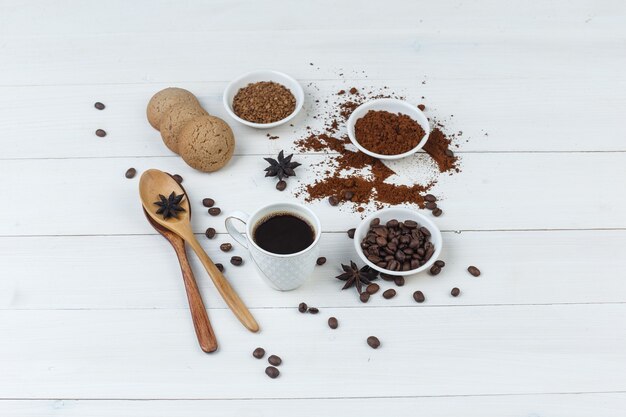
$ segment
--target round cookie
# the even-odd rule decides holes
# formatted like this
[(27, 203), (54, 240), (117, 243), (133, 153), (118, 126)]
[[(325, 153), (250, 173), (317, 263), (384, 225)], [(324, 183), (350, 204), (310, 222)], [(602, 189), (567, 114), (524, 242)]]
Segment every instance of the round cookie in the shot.
[(201, 116), (208, 116), (208, 114), (201, 106), (191, 103), (179, 103), (171, 107), (168, 113), (165, 114), (161, 121), (160, 128), (161, 136), (166, 146), (175, 153), (179, 153), (179, 134), (184, 125), (191, 120)]
[(203, 116), (194, 119), (186, 124), (181, 130), (179, 140), (179, 146), (180, 154), (185, 162), (192, 167), (203, 172), (210, 172), (217, 171), (228, 163), (234, 153), (235, 143), (233, 132), (227, 123), (221, 119), (213, 116)]
[(162, 119), (172, 106), (181, 103), (186, 103), (200, 105), (196, 97), (190, 92), (184, 89), (174, 87), (170, 87), (162, 90), (153, 95), (148, 104), (147, 109), (147, 118), (152, 127), (158, 130)]

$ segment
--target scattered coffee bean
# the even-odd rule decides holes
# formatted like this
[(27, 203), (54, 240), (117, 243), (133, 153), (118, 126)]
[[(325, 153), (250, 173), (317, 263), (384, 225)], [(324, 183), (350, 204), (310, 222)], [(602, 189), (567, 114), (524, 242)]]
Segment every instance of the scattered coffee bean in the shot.
[(317, 265), (321, 265), (320, 266), (325, 264), (327, 260), (325, 257), (319, 257), (316, 262)]
[(404, 277), (400, 276), (399, 276), (394, 279), (395, 286), (404, 286), (405, 282), (405, 281)]
[(337, 206), (339, 202), (337, 198), (338, 197), (332, 196), (331, 195), (328, 199), (329, 204), (332, 206)]
[(276, 185), (276, 189), (279, 191), (284, 191), (286, 189), (287, 185), (287, 184), (284, 180), (280, 180)]
[(213, 239), (214, 238), (216, 234), (216, 230), (214, 228), (208, 227), (205, 232), (205, 236), (209, 239)]
[(280, 372), (276, 367), (272, 366), (268, 366), (265, 370), (266, 375), (273, 379), (277, 378), (280, 374)]
[(395, 282), (395, 280), (396, 276), (390, 275), (385, 273), (381, 273), (380, 276), (383, 280), (387, 281), (391, 281)]
[(135, 177), (136, 173), (136, 169), (134, 168), (130, 168), (126, 171), (125, 176), (127, 179), (131, 179)]
[(241, 266), (243, 263), (243, 259), (239, 256), (232, 256), (230, 260), (230, 263), (235, 266)]
[(100, 102), (96, 102), (94, 105), (95, 108), (99, 110), (103, 110), (105, 109), (105, 105), (104, 104)]
[(436, 202), (437, 200), (435, 196), (431, 194), (427, 194), (424, 196), (424, 200), (427, 202)]
[(308, 307), (306, 303), (302, 302), (298, 305), (298, 311), (301, 313), (306, 313)]
[(229, 252), (232, 248), (232, 244), (230, 243), (224, 243), (220, 245), (220, 250), (222, 250), (224, 252)]
[(312, 314), (317, 314), (319, 313), (319, 309), (314, 307), (309, 307), (308, 310), (309, 313)]
[(213, 216), (217, 216), (221, 213), (221, 209), (217, 207), (211, 207), (210, 209), (209, 207), (208, 213)]
[(425, 110), (425, 106), (424, 104), (420, 104), (417, 106), (419, 110), (423, 111)]
[(475, 277), (476, 277), (480, 276), (481, 272), (477, 267), (473, 266), (469, 266), (467, 269), (469, 273)]
[(215, 203), (214, 199), (210, 198), (204, 198), (202, 201), (203, 206), (208, 208), (213, 207)]
[(454, 155), (453, 151), (449, 149), (446, 149), (444, 152), (446, 156), (451, 157), (455, 156)]
[(455, 287), (451, 290), (451, 294), (453, 297), (457, 297), (460, 293), (460, 289), (456, 287)]
[(366, 292), (371, 295), (372, 295), (378, 292), (380, 288), (380, 287), (378, 284), (374, 283), (370, 284), (366, 287)]
[(268, 361), (271, 365), (275, 366), (279, 366), (282, 362), (281, 358), (276, 355), (272, 355), (268, 357)]
[(182, 184), (183, 180), (183, 177), (178, 174), (175, 174), (172, 176), (175, 181), (180, 184)]
[(434, 276), (439, 274), (441, 272), (441, 268), (438, 266), (437, 265), (433, 265), (429, 270), (430, 274)]
[(263, 358), (265, 355), (265, 351), (263, 348), (259, 347), (254, 350), (252, 356), (258, 359), (259, 359)]
[(370, 295), (368, 292), (362, 292), (359, 296), (361, 302), (366, 303), (369, 301)]
[(220, 263), (216, 263), (215, 265), (220, 272), (223, 272), (224, 270), (224, 266)]
[(338, 320), (334, 317), (330, 317), (328, 320), (328, 326), (332, 329), (337, 329), (338, 325)]
[(429, 210), (433, 210), (437, 208), (437, 203), (435, 202), (426, 202), (425, 204), (425, 208)]
[(376, 349), (380, 346), (380, 342), (378, 338), (374, 336), (369, 336), (367, 339), (367, 343), (371, 348)]
[(347, 233), (349, 238), (352, 239), (354, 238), (356, 228), (352, 228), (347, 231)]
[(443, 213), (441, 209), (439, 208), (437, 208), (432, 211), (433, 216), (438, 217)]
[(344, 199), (349, 201), (353, 198), (354, 194), (352, 191), (346, 191), (344, 194)]
[(439, 267), (440, 268), (446, 267), (445, 266), (445, 262), (441, 260), (436, 260), (438, 261), (435, 261), (434, 265)]
[(106, 131), (105, 131), (102, 129), (97, 129), (95, 133), (97, 135), (95, 136), (101, 137), (105, 137), (107, 135)]
[(383, 296), (385, 299), (389, 299), (393, 298), (396, 294), (396, 291), (393, 289), (389, 289), (383, 292)]
[(425, 301), (425, 297), (422, 291), (416, 291), (413, 293), (413, 297), (416, 302), (421, 303)]

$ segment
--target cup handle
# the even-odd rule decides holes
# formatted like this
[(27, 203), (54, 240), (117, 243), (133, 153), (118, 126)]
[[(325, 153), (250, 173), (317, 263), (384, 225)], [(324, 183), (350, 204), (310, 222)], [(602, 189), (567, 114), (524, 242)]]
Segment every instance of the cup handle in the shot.
[(248, 249), (248, 243), (246, 237), (234, 227), (233, 222), (235, 219), (246, 225), (249, 220), (249, 215), (243, 212), (239, 211), (235, 211), (228, 216), (225, 220), (225, 226), (227, 231), (232, 238), (245, 248)]

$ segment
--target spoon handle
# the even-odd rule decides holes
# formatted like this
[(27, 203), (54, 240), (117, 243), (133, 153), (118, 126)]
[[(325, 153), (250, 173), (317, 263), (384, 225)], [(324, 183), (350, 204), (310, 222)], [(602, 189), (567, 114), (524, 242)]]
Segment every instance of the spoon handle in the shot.
[(216, 337), (209, 320), (206, 309), (204, 304), (185, 251), (183, 240), (179, 240), (179, 244), (173, 244), (176, 253), (178, 258), (182, 274), (194, 327), (201, 349), (205, 352), (209, 353), (217, 350), (218, 345)]
[(208, 273), (218, 291), (228, 306), (243, 325), (250, 331), (255, 332), (259, 331), (259, 326), (254, 318), (248, 309), (224, 276), (215, 265), (201, 246), (193, 234), (185, 236), (187, 241), (198, 257)]

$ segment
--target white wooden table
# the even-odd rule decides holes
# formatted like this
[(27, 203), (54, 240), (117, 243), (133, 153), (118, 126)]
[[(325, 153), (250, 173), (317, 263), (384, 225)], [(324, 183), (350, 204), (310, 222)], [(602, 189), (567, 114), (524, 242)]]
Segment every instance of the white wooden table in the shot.
[[(349, 416), (622, 416), (626, 414), (626, 46), (626, 3), (619, 1), (486, 2), (452, 1), (179, 2), (129, 1), (23, 2), (0, 0), (0, 175), (4, 200), (0, 207), (0, 416)], [(280, 194), (262, 177), (263, 157), (291, 147), (308, 120), (303, 113), (296, 126), (271, 131), (281, 139), (269, 142), (262, 133), (232, 123), (238, 141), (235, 158), (227, 168), (211, 176), (195, 172), (165, 148), (145, 119), (144, 108), (151, 95), (165, 86), (180, 86), (195, 92), (209, 112), (225, 118), (220, 95), (227, 82), (244, 71), (270, 67), (298, 77), (311, 98), (323, 98), (343, 87), (389, 86), (414, 102), (421, 102), (470, 140), (461, 142), (462, 173), (441, 179), (434, 192), (444, 198), (445, 215), (437, 220), (444, 232), (446, 269), (439, 277), (416, 276), (390, 301), (377, 297), (364, 306), (334, 278), (339, 262), (355, 257), (344, 231), (358, 222), (358, 216), (320, 203), (312, 205), (323, 221), (322, 253), (329, 259), (301, 289), (287, 293), (273, 292), (261, 282), (250, 264), (227, 268), (229, 278), (260, 321), (261, 334), (246, 333), (226, 307), (195, 260), (193, 264), (221, 346), (219, 353), (206, 355), (197, 348), (177, 263), (169, 246), (143, 219), (137, 197), (137, 178), (128, 181), (123, 174), (131, 165), (140, 171), (153, 167), (183, 175), (188, 192), (197, 199), (211, 195), (223, 210), (252, 210), (263, 202), (294, 199), (291, 188)], [(226, 238), (222, 219), (203, 214), (197, 201), (193, 225), (199, 234), (210, 225), (221, 233), (215, 241), (202, 240), (211, 256), (227, 264), (229, 256), (216, 249)], [(281, 378), (271, 381), (250, 353), (257, 345), (284, 358)], [(302, 300), (321, 308), (320, 316), (300, 315), (294, 307)], [(384, 344), (375, 352), (363, 342), (372, 333)], [(340, 318), (340, 329), (331, 332), (324, 323), (330, 314)], [(410, 296), (417, 288), (425, 292), (428, 302), (418, 306)], [(464, 269), (473, 263), (484, 273), (475, 280)], [(320, 155), (299, 156), (304, 165), (321, 159)], [(456, 300), (448, 295), (454, 285), (463, 291)], [(97, 127), (109, 132), (104, 140), (93, 135)], [(105, 102), (106, 111), (94, 110), (94, 101)]]

